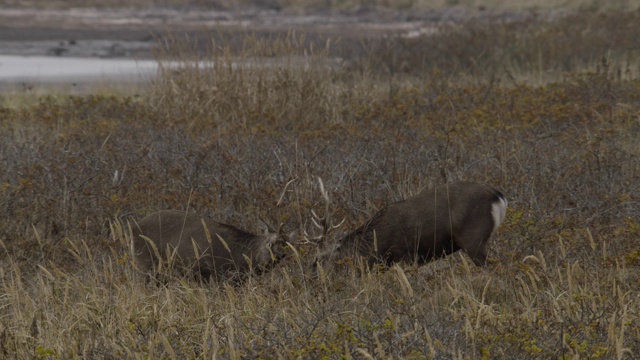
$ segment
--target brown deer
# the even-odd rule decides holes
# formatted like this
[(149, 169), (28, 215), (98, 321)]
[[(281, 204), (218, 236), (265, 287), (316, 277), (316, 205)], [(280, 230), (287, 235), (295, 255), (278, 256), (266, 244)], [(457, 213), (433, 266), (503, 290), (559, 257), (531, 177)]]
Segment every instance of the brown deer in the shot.
[[(314, 264), (315, 271), (318, 264), (325, 265), (347, 258), (363, 258), (369, 267), (376, 263), (381, 263), (388, 266), (396, 262), (407, 262), (421, 265), (430, 261), (463, 249), (478, 266), (485, 265), (487, 260), (487, 243), (492, 233), (504, 220), (508, 201), (501, 192), (487, 185), (466, 181), (461, 181), (434, 187), (405, 200), (394, 203), (379, 211), (363, 225), (346, 236), (328, 240), (327, 232), (338, 227), (328, 220), (328, 205), (323, 219), (312, 213), (314, 223), (325, 232), (319, 237), (318, 250)], [(328, 204), (328, 196), (320, 181), (322, 195)]]
[(140, 265), (143, 269), (157, 275), (168, 267), (174, 267), (183, 274), (194, 274), (205, 280), (211, 277), (218, 279), (238, 279), (251, 272), (260, 273), (268, 269), (282, 259), (287, 241), (296, 234), (294, 232), (287, 236), (266, 226), (263, 235), (254, 235), (230, 225), (222, 223), (190, 213), (181, 211), (165, 210), (150, 214), (133, 225), (133, 247)]

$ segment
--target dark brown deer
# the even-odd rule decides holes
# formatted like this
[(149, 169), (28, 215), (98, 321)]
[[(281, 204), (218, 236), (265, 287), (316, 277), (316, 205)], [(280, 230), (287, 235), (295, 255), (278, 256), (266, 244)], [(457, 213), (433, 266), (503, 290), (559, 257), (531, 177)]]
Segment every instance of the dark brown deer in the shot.
[(181, 211), (163, 210), (149, 215), (133, 225), (133, 247), (140, 265), (143, 269), (157, 275), (168, 267), (174, 268), (184, 274), (193, 274), (203, 279), (213, 277), (217, 279), (238, 279), (251, 272), (261, 273), (276, 264), (284, 255), (284, 249), (289, 238), (295, 236), (294, 232), (287, 236), (265, 226), (264, 235), (254, 235), (230, 225), (222, 223), (190, 213)]
[[(345, 258), (362, 258), (370, 266), (378, 262), (388, 266), (396, 262), (404, 262), (422, 264), (463, 249), (478, 266), (485, 265), (487, 260), (487, 243), (492, 233), (504, 220), (508, 201), (501, 192), (487, 185), (465, 181), (435, 186), (403, 201), (396, 202), (382, 209), (363, 225), (345, 236), (329, 240), (327, 234), (329, 230), (337, 227), (328, 221), (328, 205), (323, 219), (313, 213), (314, 221), (324, 232), (318, 245), (315, 266), (319, 263), (324, 267)], [(321, 191), (328, 204), (328, 197), (321, 183)]]

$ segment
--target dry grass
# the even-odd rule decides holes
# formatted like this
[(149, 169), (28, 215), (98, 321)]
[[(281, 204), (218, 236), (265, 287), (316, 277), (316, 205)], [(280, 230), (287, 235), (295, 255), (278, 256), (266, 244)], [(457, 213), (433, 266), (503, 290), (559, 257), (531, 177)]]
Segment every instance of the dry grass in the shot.
[[(640, 243), (639, 194), (640, 80), (597, 51), (575, 60), (591, 70), (568, 69), (569, 74), (539, 86), (495, 76), (490, 72), (443, 71), (428, 67), (413, 75), (375, 70), (370, 64), (386, 54), (372, 47), (342, 67), (326, 56), (332, 52), (322, 43), (311, 49), (305, 39), (292, 35), (272, 41), (248, 38), (242, 52), (217, 42), (197, 56), (172, 43), (165, 55), (182, 60), (179, 69), (168, 67), (143, 97), (107, 96), (40, 97), (28, 106), (0, 108), (0, 354), (17, 358), (342, 358), (470, 359), (475, 358), (586, 358), (627, 359), (640, 352)], [(164, 286), (147, 285), (131, 256), (126, 222), (153, 210), (168, 208), (192, 210), (255, 232), (260, 218), (314, 235), (310, 211), (324, 208), (316, 177), (324, 179), (336, 218), (346, 217), (345, 229), (353, 229), (383, 205), (416, 193), (423, 187), (457, 179), (469, 179), (493, 184), (505, 193), (511, 202), (506, 221), (491, 241), (492, 266), (479, 270), (461, 253), (416, 269), (406, 264), (372, 274), (359, 268), (314, 280), (305, 276), (312, 248), (299, 245), (279, 267), (236, 288), (227, 284), (205, 285), (175, 277)], [(565, 60), (559, 47), (543, 59), (554, 66)], [(609, 46), (623, 57), (630, 53), (622, 37)], [(572, 38), (568, 45), (587, 48), (584, 38)]]

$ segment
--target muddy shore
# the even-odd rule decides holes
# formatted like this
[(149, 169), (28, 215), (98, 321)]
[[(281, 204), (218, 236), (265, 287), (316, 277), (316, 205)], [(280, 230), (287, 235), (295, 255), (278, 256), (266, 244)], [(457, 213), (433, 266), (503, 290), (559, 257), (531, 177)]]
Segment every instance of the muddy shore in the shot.
[(340, 38), (345, 41), (384, 36), (415, 36), (432, 33), (439, 28), (474, 19), (493, 21), (519, 21), (535, 15), (529, 12), (510, 12), (456, 7), (417, 13), (394, 12), (377, 9), (362, 9), (349, 12), (336, 12), (318, 11), (311, 13), (299, 11), (281, 11), (258, 9), (231, 12), (202, 9), (177, 9), (153, 7), (145, 9), (95, 9), (87, 8), (66, 10), (2, 9), (0, 13), (0, 54), (6, 55), (121, 58), (151, 58), (160, 40), (169, 34), (185, 34), (191, 39), (206, 38), (217, 32), (223, 32), (229, 36), (240, 36), (246, 33), (254, 33), (264, 37), (293, 30), (306, 33), (311, 38)]

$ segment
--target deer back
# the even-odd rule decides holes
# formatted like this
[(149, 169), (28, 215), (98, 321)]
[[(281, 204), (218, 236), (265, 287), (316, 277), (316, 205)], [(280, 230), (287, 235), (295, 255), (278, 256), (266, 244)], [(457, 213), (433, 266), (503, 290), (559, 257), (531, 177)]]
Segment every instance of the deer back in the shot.
[(504, 208), (499, 209), (502, 213), (498, 220), (494, 217), (494, 205), (503, 201), (506, 208), (506, 201), (500, 192), (487, 185), (471, 182), (456, 182), (428, 189), (408, 199), (391, 204), (377, 213), (363, 225), (340, 240), (333, 257), (363, 256), (370, 263), (378, 261), (389, 263), (402, 261), (423, 263), (435, 258), (449, 254), (460, 249), (479, 251), (478, 256), (482, 258), (486, 241), (504, 217)]
[(282, 251), (280, 242), (281, 238), (278, 234), (268, 233), (261, 236), (252, 234), (227, 224), (222, 223), (193, 214), (181, 211), (164, 210), (149, 215), (138, 222), (134, 229), (133, 240), (135, 249), (140, 265), (147, 270), (158, 270), (160, 260), (174, 259), (182, 270), (199, 272), (205, 279), (211, 276), (225, 276), (232, 272), (248, 272), (251, 268), (260, 269), (267, 267), (272, 262), (281, 259)]

